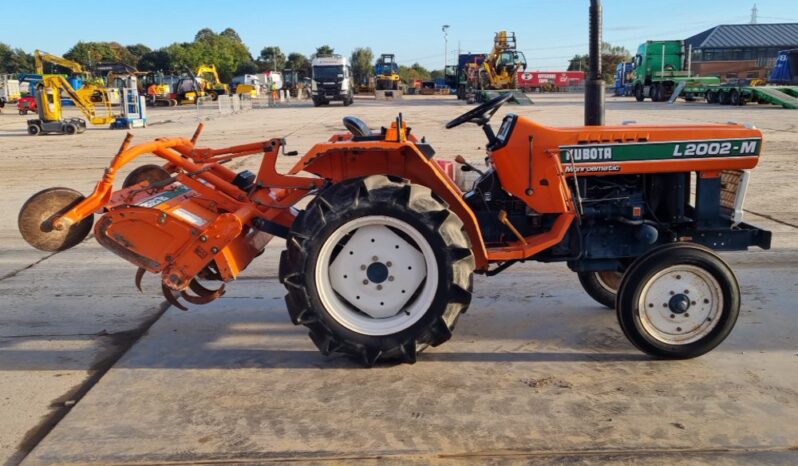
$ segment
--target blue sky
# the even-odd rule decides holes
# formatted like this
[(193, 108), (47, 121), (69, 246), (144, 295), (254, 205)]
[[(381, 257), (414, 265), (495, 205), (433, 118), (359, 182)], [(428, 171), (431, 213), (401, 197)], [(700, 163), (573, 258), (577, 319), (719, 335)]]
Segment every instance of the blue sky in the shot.
[[(525, 52), (530, 70), (565, 69), (569, 57), (587, 50), (587, 0), (511, 0), (499, 1), (445, 0), (429, 1), (403, 0), (395, 2), (396, 7), (380, 12), (376, 5), (387, 5), (385, 1), (254, 1), (250, 0), (218, 1), (196, 0), (189, 2), (176, 0), (131, 2), (117, 9), (114, 2), (87, 0), (76, 2), (36, 0), (36, 10), (53, 13), (43, 25), (57, 18), (60, 25), (36, 29), (37, 21), (29, 21), (21, 8), (18, 20), (5, 22), (0, 32), (0, 41), (30, 52), (36, 48), (62, 55), (77, 41), (116, 41), (124, 44), (141, 43), (156, 48), (175, 42), (191, 41), (199, 28), (210, 27), (218, 32), (232, 26), (256, 56), (264, 45), (278, 45), (285, 52), (298, 51), (308, 55), (325, 42), (347, 56), (357, 46), (370, 46), (376, 54), (393, 52), (401, 64), (420, 63), (429, 68), (442, 68), (444, 56), (443, 24), (450, 25), (448, 37), (450, 64), (459, 45), (462, 51), (485, 52), (491, 47), (494, 31), (504, 30), (516, 32), (520, 49)], [(604, 0), (605, 40), (633, 51), (645, 39), (676, 39), (688, 37), (718, 24), (749, 23), (754, 0), (730, 0), (716, 1), (674, 0), (663, 2)], [(758, 0), (759, 23), (798, 22), (795, 0)], [(135, 10), (142, 14), (125, 18), (124, 13)]]

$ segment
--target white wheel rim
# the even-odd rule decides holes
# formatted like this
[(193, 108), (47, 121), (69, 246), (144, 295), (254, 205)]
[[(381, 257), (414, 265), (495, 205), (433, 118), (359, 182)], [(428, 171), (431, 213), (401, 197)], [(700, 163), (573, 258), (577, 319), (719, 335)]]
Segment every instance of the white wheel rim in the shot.
[(641, 323), (646, 332), (652, 337), (661, 342), (673, 345), (683, 345), (692, 343), (706, 337), (717, 325), (723, 311), (723, 295), (721, 286), (717, 279), (704, 269), (689, 265), (677, 265), (666, 268), (654, 275), (645, 285), (640, 295), (638, 306)]
[[(412, 326), (424, 315), (432, 303), (438, 286), (438, 266), (432, 247), (418, 230), (402, 220), (387, 216), (366, 216), (351, 221), (343, 225), (330, 235), (321, 248), (316, 264), (314, 274), (320, 299), (327, 312), (339, 323), (350, 330), (361, 334), (377, 336), (394, 334)], [(349, 238), (344, 245), (343, 240)]]

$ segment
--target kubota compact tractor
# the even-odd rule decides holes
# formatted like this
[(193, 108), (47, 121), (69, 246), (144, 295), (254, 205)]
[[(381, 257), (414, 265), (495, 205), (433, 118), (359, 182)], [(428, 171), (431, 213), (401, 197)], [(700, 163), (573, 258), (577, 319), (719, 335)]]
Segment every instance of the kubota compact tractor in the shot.
[[(210, 290), (199, 281), (233, 281), (275, 235), (286, 239), (278, 276), (287, 289), (286, 303), (292, 322), (308, 326), (311, 339), (323, 353), (345, 352), (370, 365), (379, 360), (415, 361), (417, 350), (448, 341), (457, 320), (470, 304), (473, 272), (493, 276), (518, 261), (565, 261), (602, 303), (614, 305), (623, 333), (642, 351), (661, 358), (688, 358), (703, 354), (722, 342), (734, 326), (740, 306), (740, 290), (732, 270), (713, 250), (744, 250), (750, 246), (770, 247), (770, 233), (742, 222), (742, 205), (750, 169), (756, 167), (763, 143), (760, 130), (735, 124), (660, 126), (633, 125), (550, 128), (513, 113), (505, 116), (497, 132), (489, 121), (510, 96), (502, 95), (448, 122), (447, 129), (471, 122), (481, 127), (487, 139), (487, 164), (472, 188), (463, 193), (434, 160), (432, 146), (413, 134), (400, 115), (389, 127), (374, 133), (358, 118), (344, 118), (347, 131), (313, 147), (286, 175), (274, 170), (278, 154), (285, 153), (285, 138), (220, 149), (198, 147), (199, 128), (192, 138), (160, 139), (131, 147), (128, 136), (90, 197), (62, 187), (36, 193), (21, 209), (18, 223), (23, 237), (34, 247), (52, 252), (75, 246), (91, 232), (94, 216), (99, 215), (93, 234), (102, 245), (139, 267), (137, 284), (145, 272), (159, 273), (167, 300), (183, 309), (179, 296), (192, 303), (205, 303), (223, 294), (224, 289)], [(116, 191), (113, 182), (124, 166), (145, 153), (164, 159), (164, 165), (147, 165), (134, 170)], [(264, 156), (257, 173), (231, 171), (223, 163), (252, 153)], [(295, 208), (299, 200), (312, 198), (303, 211)]]
[[(91, 232), (94, 215), (100, 215), (93, 233), (102, 245), (139, 267), (136, 285), (145, 272), (160, 273), (165, 296), (174, 306), (184, 309), (177, 296), (191, 303), (206, 303), (224, 294), (224, 285), (212, 291), (197, 280), (227, 282), (236, 278), (275, 235), (287, 239), (278, 274), (288, 291), (285, 300), (292, 322), (309, 327), (311, 339), (323, 353), (344, 352), (370, 365), (379, 360), (415, 361), (418, 349), (445, 343), (471, 299), (473, 273), (496, 275), (518, 261), (567, 262), (593, 298), (615, 308), (622, 331), (637, 348), (656, 357), (678, 359), (702, 355), (722, 342), (734, 326), (740, 307), (740, 288), (730, 267), (715, 252), (770, 247), (770, 233), (741, 221), (749, 170), (756, 166), (762, 149), (762, 132), (737, 124), (657, 126), (641, 125), (603, 126), (600, 1), (591, 0), (590, 75), (586, 85), (585, 123), (583, 127), (551, 128), (514, 114), (506, 115), (495, 132), (489, 120), (512, 95), (501, 95), (448, 122), (447, 129), (474, 122), (487, 136), (487, 167), (481, 171), (459, 158), (462, 168), (480, 173), (474, 185), (462, 191), (433, 158), (435, 152), (424, 139), (418, 140), (400, 117), (377, 133), (357, 118), (343, 118), (347, 131), (313, 147), (286, 175), (275, 171), (276, 156), (285, 150), (285, 138), (219, 149), (197, 146), (201, 125), (192, 138), (160, 139), (131, 147), (129, 134), (89, 198), (67, 188), (51, 188), (35, 194), (22, 207), (18, 222), (23, 237), (36, 248), (54, 252), (76, 246)], [(113, 181), (125, 165), (147, 153), (163, 159), (163, 165), (145, 165), (132, 171), (117, 191)], [(232, 171), (223, 165), (233, 158), (262, 153), (258, 173)], [(304, 197), (312, 197), (303, 211), (295, 207)]]

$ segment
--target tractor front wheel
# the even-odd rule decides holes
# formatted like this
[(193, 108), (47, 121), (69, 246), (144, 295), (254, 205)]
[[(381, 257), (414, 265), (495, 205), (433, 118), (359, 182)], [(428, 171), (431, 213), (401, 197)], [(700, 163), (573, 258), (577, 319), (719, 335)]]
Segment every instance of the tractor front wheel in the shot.
[(652, 356), (667, 359), (686, 359), (703, 355), (717, 346), (729, 335), (738, 317), (740, 304), (740, 289), (733, 271), (721, 258), (708, 248), (691, 243), (679, 243), (662, 246), (637, 259), (624, 276), (619, 289), (617, 303), (617, 316), (624, 334), (638, 349)]
[(616, 297), (620, 283), (623, 277), (623, 273), (616, 271), (600, 271), (596, 272), (578, 272), (578, 278), (580, 283), (589, 296), (599, 303), (608, 308), (613, 309), (615, 308)]
[(462, 221), (426, 187), (383, 176), (372, 176), (341, 182), (322, 191), (296, 219), (280, 261), (280, 280), (287, 287), (286, 304), (293, 323), (307, 326), (312, 340), (323, 354), (338, 352), (348, 354), (369, 367), (378, 361), (415, 362), (417, 352), (428, 346), (436, 346), (448, 340), (460, 314), (465, 311), (471, 301), (472, 279), (475, 262)]
[(24, 240), (36, 249), (51, 252), (62, 251), (70, 248), (78, 244), (85, 239), (90, 232), (93, 224), (93, 216), (89, 216), (81, 221), (57, 231), (51, 224), (55, 217), (65, 214), (83, 200), (84, 196), (74, 190), (66, 188), (49, 188), (35, 194), (22, 206), (18, 218), (18, 228)]

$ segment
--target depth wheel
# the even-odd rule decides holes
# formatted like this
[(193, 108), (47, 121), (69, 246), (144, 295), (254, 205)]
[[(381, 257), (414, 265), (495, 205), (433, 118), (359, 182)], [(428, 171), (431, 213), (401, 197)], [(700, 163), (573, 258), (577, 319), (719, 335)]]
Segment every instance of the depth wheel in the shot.
[(624, 273), (616, 271), (600, 271), (598, 272), (578, 272), (578, 278), (580, 283), (589, 296), (599, 303), (608, 308), (615, 309), (616, 296)]
[(468, 237), (459, 218), (426, 187), (381, 176), (372, 176), (341, 182), (323, 191), (296, 219), (280, 261), (280, 280), (287, 287), (286, 304), (293, 323), (307, 326), (312, 340), (323, 354), (339, 352), (352, 356), (368, 367), (379, 361), (396, 360), (409, 363), (415, 362), (417, 352), (429, 345), (436, 346), (448, 340), (460, 314), (465, 311), (471, 301), (472, 277), (475, 264)]
[(136, 168), (128, 174), (123, 183), (122, 188), (128, 188), (144, 181), (148, 181), (151, 184), (155, 182), (164, 181), (172, 177), (170, 173), (159, 165), (152, 164), (148, 164)]
[(73, 208), (84, 199), (83, 195), (74, 190), (66, 188), (49, 188), (35, 194), (25, 202), (20, 211), (18, 218), (18, 228), (24, 240), (36, 249), (51, 252), (66, 250), (78, 244), (86, 238), (90, 232), (93, 224), (93, 215), (60, 231), (53, 229), (52, 224), (53, 217), (64, 214)]
[(740, 304), (740, 291), (735, 275), (729, 266), (711, 250), (699, 245), (687, 243), (677, 243), (656, 248), (635, 261), (622, 280), (617, 299), (617, 316), (624, 334), (638, 349), (652, 356), (668, 359), (686, 359), (703, 355), (717, 346), (729, 335), (738, 317)]

